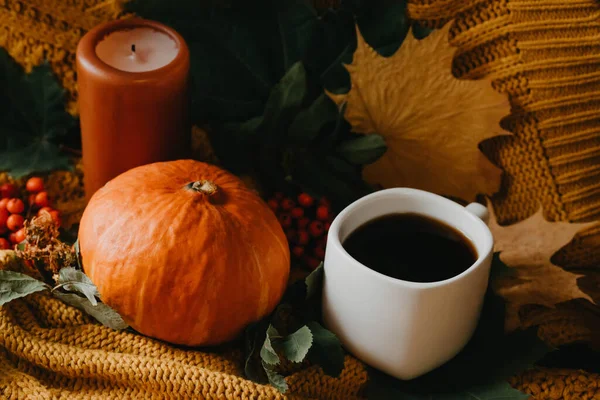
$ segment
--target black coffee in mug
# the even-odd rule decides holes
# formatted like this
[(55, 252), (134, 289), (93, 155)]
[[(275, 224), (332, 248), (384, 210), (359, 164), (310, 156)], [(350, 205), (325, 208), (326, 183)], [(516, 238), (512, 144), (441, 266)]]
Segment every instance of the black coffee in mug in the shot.
[(464, 234), (442, 222), (426, 216), (414, 213), (397, 213), (382, 216), (365, 223), (350, 233), (343, 243), (345, 250), (355, 259), (369, 268), (396, 279), (415, 282), (433, 282), (448, 279), (460, 274), (472, 266), (478, 257), (473, 244)]

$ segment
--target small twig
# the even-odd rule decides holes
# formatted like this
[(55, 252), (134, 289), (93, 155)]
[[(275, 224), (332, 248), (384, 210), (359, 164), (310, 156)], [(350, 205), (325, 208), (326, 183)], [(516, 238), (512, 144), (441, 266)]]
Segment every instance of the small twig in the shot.
[(58, 289), (59, 289), (68, 284), (70, 283), (68, 282), (60, 284), (59, 284), (52, 288), (51, 291), (52, 292), (53, 292)]

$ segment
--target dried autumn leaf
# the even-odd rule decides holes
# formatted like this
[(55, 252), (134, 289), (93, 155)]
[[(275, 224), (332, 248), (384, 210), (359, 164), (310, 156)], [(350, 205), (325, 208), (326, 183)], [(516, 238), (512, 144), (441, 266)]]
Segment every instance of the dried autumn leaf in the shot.
[(370, 183), (387, 187), (408, 186), (473, 201), (477, 193), (491, 194), (496, 192), (500, 185), (502, 171), (494, 165), (478, 150), (480, 141), (499, 135), (510, 134), (500, 128), (499, 121), (510, 112), (507, 97), (493, 90), (488, 80), (475, 81), (459, 80), (450, 73), (454, 50), (447, 41), (450, 23), (422, 40), (417, 40), (409, 33), (398, 51), (389, 58), (383, 57), (367, 44), (358, 30), (357, 45), (352, 64), (345, 66), (351, 77), (351, 91), (341, 95), (327, 94), (339, 105), (345, 102), (347, 106), (345, 117), (356, 132), (366, 134), (378, 133), (385, 138), (388, 150), (379, 160), (364, 168), (364, 178)]
[(500, 259), (508, 266), (514, 269), (514, 275), (497, 279), (493, 284), (496, 292), (506, 299), (506, 330), (511, 331), (521, 326), (518, 314), (520, 307), (527, 304), (535, 304), (552, 307), (559, 303), (578, 298), (594, 301), (577, 286), (577, 279), (583, 275), (573, 274), (551, 263), (551, 257), (561, 248), (569, 243), (577, 233), (595, 224), (595, 222), (587, 223), (552, 222), (545, 220), (541, 208), (538, 212), (527, 219), (509, 226), (499, 226), (492, 208), (489, 204), (490, 218), (489, 226), (493, 234), (495, 243), (494, 251), (500, 252)]

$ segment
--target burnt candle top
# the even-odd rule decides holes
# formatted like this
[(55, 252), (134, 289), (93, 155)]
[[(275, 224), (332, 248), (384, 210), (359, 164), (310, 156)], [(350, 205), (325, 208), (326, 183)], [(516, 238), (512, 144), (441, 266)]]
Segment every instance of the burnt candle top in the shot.
[(177, 43), (168, 35), (160, 31), (151, 28), (141, 27), (114, 31), (105, 36), (97, 45), (95, 50), (98, 58), (107, 64), (122, 71), (133, 72), (137, 72), (152, 71), (167, 65), (174, 60), (179, 51)]
[(158, 22), (139, 18), (130, 18), (111, 21), (97, 26), (88, 32), (80, 41), (77, 48), (77, 69), (95, 77), (111, 85), (132, 84), (146, 85), (150, 82), (164, 84), (165, 80), (176, 80), (178, 76), (187, 76), (189, 71), (189, 50), (183, 38), (174, 30)]

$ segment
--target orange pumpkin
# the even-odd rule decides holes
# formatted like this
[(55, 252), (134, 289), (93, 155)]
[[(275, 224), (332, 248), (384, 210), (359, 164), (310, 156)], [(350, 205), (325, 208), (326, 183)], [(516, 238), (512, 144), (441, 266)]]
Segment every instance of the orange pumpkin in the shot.
[(150, 164), (132, 169), (113, 179), (93, 195), (83, 214), (79, 229), (79, 243), (84, 271), (97, 286), (103, 302), (116, 310), (131, 327), (145, 335), (173, 343), (194, 346), (219, 344), (236, 338), (248, 324), (269, 314), (278, 303), (286, 287), (290, 265), (290, 257), (287, 239), (275, 216), (266, 204), (237, 177), (217, 167), (191, 160), (180, 160)]

